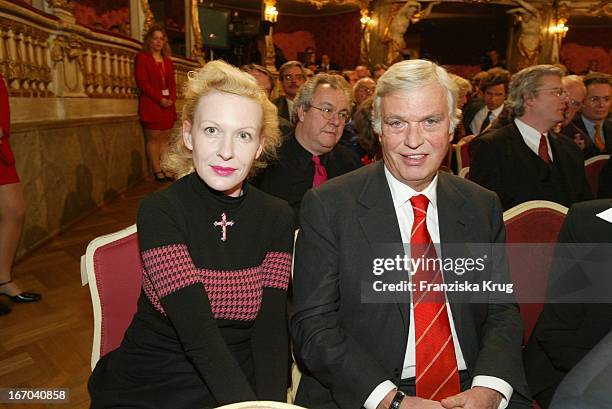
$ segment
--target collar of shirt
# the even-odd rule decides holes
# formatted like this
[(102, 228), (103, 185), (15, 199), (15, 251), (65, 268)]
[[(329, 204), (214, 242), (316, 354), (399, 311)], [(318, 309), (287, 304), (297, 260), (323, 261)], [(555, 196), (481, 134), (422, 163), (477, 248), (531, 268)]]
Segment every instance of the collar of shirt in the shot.
[[(583, 114), (580, 114), (588, 134), (590, 138), (594, 141), (595, 133), (595, 128), (596, 124), (595, 121), (592, 121), (584, 116)], [(603, 120), (601, 123), (603, 124)]]
[[(470, 126), (472, 133), (476, 135), (480, 133), (480, 128), (485, 120), (487, 115), (489, 111), (488, 106), (487, 108), (486, 103), (475, 115)], [(490, 123), (494, 122), (504, 108), (504, 103), (497, 108), (492, 111), (493, 115), (490, 119)]]
[[(539, 156), (538, 152), (541, 134), (539, 131), (517, 118), (515, 118), (514, 121), (525, 143), (535, 154)], [(548, 132), (546, 133), (548, 153), (552, 161), (554, 161), (549, 136), (548, 138)]]
[(288, 110), (290, 118), (290, 121), (292, 121), (293, 117), (293, 113), (294, 101), (289, 99), (290, 98), (285, 97), (286, 103), (287, 101)]
[[(311, 153), (302, 146), (296, 138), (295, 133), (289, 137), (289, 141), (294, 147), (295, 156), (298, 162), (308, 167), (311, 165), (314, 170), (314, 165), (312, 165), (312, 159), (313, 154)], [(320, 159), (321, 164), (326, 167), (328, 163), (329, 156), (331, 151), (321, 155), (318, 155)]]
[(434, 243), (439, 243), (440, 239), (437, 212), (437, 187), (438, 175), (436, 174), (431, 183), (421, 192), (416, 191), (404, 183), (395, 178), (385, 165), (384, 169), (386, 178), (390, 189), (403, 243), (409, 243), (412, 225), (414, 221), (414, 215), (410, 201), (410, 198), (419, 194), (423, 194), (428, 198), (429, 202), (426, 221), (429, 233)]

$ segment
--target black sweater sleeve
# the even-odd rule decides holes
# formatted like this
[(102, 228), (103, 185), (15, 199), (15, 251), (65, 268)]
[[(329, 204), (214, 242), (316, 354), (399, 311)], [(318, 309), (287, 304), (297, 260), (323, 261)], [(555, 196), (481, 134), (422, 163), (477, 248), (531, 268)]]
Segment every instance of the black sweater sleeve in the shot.
[(138, 232), (145, 274), (144, 283), (148, 282), (159, 299), (164, 311), (175, 330), (186, 356), (196, 369), (219, 404), (257, 399), (245, 375), (229, 350), (217, 326), (208, 297), (202, 283), (198, 281), (195, 267), (187, 250), (184, 229), (171, 203), (159, 195), (144, 200), (138, 212)]
[(288, 370), (289, 348), (286, 305), (287, 301), (287, 289), (290, 278), (294, 231), (293, 227), (294, 219), (293, 212), (289, 206), (285, 205), (275, 224), (275, 231), (271, 247), (263, 263), (264, 277), (264, 284), (262, 305), (255, 323), (251, 340), (255, 369), (257, 397), (261, 400), (286, 401)]

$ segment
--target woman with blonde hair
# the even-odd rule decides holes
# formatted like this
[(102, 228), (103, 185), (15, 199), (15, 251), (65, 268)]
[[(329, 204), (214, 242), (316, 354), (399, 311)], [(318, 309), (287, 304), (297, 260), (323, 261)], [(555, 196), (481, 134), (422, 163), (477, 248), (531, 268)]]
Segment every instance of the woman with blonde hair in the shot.
[(143, 41), (143, 50), (137, 54), (135, 61), (135, 74), (136, 82), (140, 92), (139, 99), (139, 114), (146, 140), (146, 150), (150, 168), (155, 179), (160, 182), (167, 182), (171, 180), (165, 175), (160, 166), (160, 159), (166, 150), (173, 125), (176, 118), (175, 102), (176, 98), (176, 87), (173, 64), (170, 55), (170, 50), (165, 32), (160, 26), (154, 25), (146, 34)]
[(288, 204), (251, 186), (245, 179), (265, 165), (280, 143), (276, 108), (253, 77), (221, 61), (213, 61), (189, 75), (182, 115), (182, 129), (174, 135), (165, 164), (179, 179), (168, 188), (146, 197), (139, 207), (137, 224), (143, 268), (143, 283), (137, 311), (120, 347), (99, 361), (89, 381), (92, 408), (132, 407), (151, 408), (211, 408), (230, 403), (251, 400), (286, 400), (288, 344), (286, 321), (286, 293), (290, 276), (293, 239), (293, 213)]

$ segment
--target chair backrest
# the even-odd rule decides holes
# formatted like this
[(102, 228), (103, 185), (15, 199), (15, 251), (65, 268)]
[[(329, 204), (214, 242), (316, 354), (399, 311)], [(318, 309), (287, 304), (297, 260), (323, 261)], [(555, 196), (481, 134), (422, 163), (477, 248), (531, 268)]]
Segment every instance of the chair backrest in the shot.
[(470, 174), (470, 167), (468, 166), (463, 168), (459, 171), (458, 176), (469, 180)]
[[(520, 204), (504, 212), (503, 217), (506, 230), (507, 254), (516, 294), (539, 294), (542, 301), (546, 293), (549, 272), (552, 261), (554, 246), (568, 210), (567, 208), (557, 203), (540, 200), (535, 200)], [(521, 302), (521, 315), (525, 324), (524, 342), (527, 341), (543, 308), (543, 302), (527, 303)], [(525, 244), (533, 243), (530, 247)], [(513, 244), (522, 244), (514, 247)]]
[(607, 154), (601, 154), (603, 155), (598, 155), (585, 160), (585, 175), (591, 189), (594, 198), (598, 198), (597, 197), (599, 182), (599, 177), (601, 172), (603, 168), (609, 160), (611, 155)]
[(469, 167), (470, 165), (470, 155), (469, 146), (472, 141), (468, 141), (470, 142), (457, 144), (455, 148), (455, 152), (457, 164), (457, 172), (460, 172), (462, 168)]
[(143, 271), (140, 254), (136, 224), (117, 232), (99, 237), (90, 242), (86, 250), (84, 267), (88, 278), (93, 307), (94, 323), (94, 332), (91, 363), (92, 370), (100, 358), (118, 347), (136, 311), (137, 302), (141, 289)]
[(454, 151), (454, 144), (450, 144), (448, 149), (447, 154), (443, 159), (440, 165), (439, 169), (446, 172), (452, 173), (451, 166), (451, 161), (452, 155)]

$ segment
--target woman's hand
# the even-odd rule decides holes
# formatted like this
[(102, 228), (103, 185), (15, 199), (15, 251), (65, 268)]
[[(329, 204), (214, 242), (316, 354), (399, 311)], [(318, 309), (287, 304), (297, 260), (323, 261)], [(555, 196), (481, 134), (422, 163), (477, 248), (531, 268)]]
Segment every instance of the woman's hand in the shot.
[(160, 101), (160, 105), (165, 108), (169, 107), (173, 105), (173, 101), (169, 99), (164, 98)]

